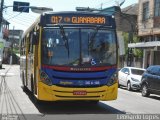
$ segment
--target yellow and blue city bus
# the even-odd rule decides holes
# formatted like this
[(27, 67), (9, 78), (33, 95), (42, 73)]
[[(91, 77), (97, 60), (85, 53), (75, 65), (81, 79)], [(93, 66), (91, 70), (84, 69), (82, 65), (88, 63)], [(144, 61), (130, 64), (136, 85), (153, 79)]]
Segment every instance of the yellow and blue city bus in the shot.
[(51, 13), (46, 13), (40, 16), (32, 26), (25, 32), (21, 41), (20, 48), (21, 57), (20, 58), (20, 72), (23, 85), (25, 89), (29, 89), (37, 99), (39, 101), (60, 101), (77, 100), (92, 101), (97, 102), (100, 100), (106, 101), (109, 100), (115, 100), (117, 97), (117, 90), (118, 88), (117, 79), (115, 79), (115, 74), (117, 67), (117, 43), (115, 21), (113, 16), (108, 16), (101, 14), (97, 13), (83, 12), (53, 12)]

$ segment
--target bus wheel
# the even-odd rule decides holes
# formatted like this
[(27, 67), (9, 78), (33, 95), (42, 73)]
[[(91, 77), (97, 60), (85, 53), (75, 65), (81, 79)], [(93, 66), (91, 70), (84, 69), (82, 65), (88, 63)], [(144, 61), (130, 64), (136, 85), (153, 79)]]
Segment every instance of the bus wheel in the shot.
[(0, 65), (0, 69), (2, 69), (2, 65)]
[(31, 93), (34, 94), (34, 86), (32, 74), (31, 76)]
[(121, 86), (118, 81), (118, 88), (122, 87)]
[(28, 90), (26, 86), (23, 86), (23, 92), (28, 92)]
[(28, 92), (28, 90), (26, 86), (23, 86), (23, 92)]

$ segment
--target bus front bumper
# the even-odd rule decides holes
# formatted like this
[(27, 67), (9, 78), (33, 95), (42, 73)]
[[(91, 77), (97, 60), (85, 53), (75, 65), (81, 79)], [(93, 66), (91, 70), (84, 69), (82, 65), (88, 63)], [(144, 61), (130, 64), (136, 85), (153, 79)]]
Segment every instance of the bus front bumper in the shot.
[[(118, 85), (117, 83), (111, 86), (105, 86), (93, 88), (73, 88), (59, 87), (54, 85), (52, 86), (48, 86), (41, 82), (40, 81), (38, 86), (39, 86), (37, 99), (44, 101), (60, 101), (77, 100), (99, 100), (106, 101), (113, 100), (117, 99)], [(84, 94), (74, 94), (74, 91), (79, 91), (85, 92), (84, 91), (86, 92), (85, 96)]]

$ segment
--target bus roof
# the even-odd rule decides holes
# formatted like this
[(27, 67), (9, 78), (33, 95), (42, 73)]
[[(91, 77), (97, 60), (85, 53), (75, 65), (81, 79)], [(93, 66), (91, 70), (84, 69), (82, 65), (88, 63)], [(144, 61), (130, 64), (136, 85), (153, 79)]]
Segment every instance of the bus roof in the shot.
[(23, 39), (25, 35), (26, 36), (28, 33), (29, 32), (34, 28), (36, 24), (40, 22), (40, 16), (33, 22), (35, 23), (31, 24), (31, 26), (23, 33), (22, 37)]
[(112, 15), (107, 14), (109, 15), (97, 12), (81, 11), (61, 11), (57, 12), (49, 11), (50, 12), (46, 12), (41, 15), (50, 14), (86, 14), (99, 15), (110, 16)]

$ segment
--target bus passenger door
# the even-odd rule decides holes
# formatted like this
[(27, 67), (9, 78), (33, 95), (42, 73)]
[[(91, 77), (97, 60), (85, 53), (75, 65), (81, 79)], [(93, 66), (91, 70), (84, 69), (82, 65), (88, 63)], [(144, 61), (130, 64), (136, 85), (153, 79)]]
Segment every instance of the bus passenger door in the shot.
[(27, 72), (28, 86), (29, 90), (34, 93), (34, 59), (33, 46), (32, 42), (33, 38), (33, 33), (32, 31), (29, 35), (28, 45), (28, 49), (27, 62)]
[(26, 53), (27, 51), (26, 58), (27, 58), (26, 61), (27, 77), (28, 84), (28, 88), (31, 92), (31, 70), (32, 72), (31, 66), (32, 62), (31, 64), (31, 55), (32, 57), (31, 52), (31, 43), (30, 45), (31, 41), (30, 43), (31, 39), (30, 34), (29, 37), (27, 39), (27, 49)]
[(38, 64), (38, 45), (36, 45), (32, 48), (34, 48), (33, 51), (33, 58), (34, 56), (33, 61), (33, 77), (34, 87), (34, 91), (36, 95), (37, 93), (37, 82), (38, 80), (36, 75), (36, 71)]
[(36, 38), (34, 35), (34, 32), (32, 32), (31, 47), (31, 51), (30, 49), (31, 55), (30, 59), (31, 63), (31, 67), (32, 69), (31, 78), (32, 84), (31, 88), (33, 93), (37, 95), (37, 85), (38, 81), (37, 83), (38, 79), (37, 81), (36, 71), (38, 64), (38, 41), (39, 37), (37, 37), (39, 35), (38, 32)]

